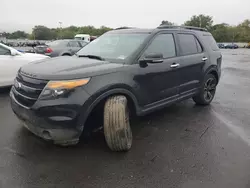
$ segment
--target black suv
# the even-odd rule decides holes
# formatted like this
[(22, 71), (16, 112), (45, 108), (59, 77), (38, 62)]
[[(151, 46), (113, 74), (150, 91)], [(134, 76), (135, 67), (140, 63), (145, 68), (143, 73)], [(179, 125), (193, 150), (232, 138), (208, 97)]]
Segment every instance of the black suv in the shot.
[(104, 34), (77, 52), (75, 56), (53, 58), (35, 62), (24, 66), (19, 70), (13, 86), (10, 93), (12, 109), (17, 116), (30, 131), (46, 140), (52, 140), (56, 144), (65, 145), (76, 144), (79, 140), (80, 135), (96, 125), (90, 123), (89, 127), (85, 126), (88, 119), (100, 116), (91, 116), (100, 111), (102, 123), (107, 144), (112, 151), (125, 151), (130, 149), (132, 144), (132, 135), (129, 118), (133, 112), (140, 116), (186, 99), (191, 98), (199, 105), (208, 105), (213, 100), (221, 72), (222, 55), (212, 35), (204, 29), (200, 28), (175, 26), (161, 26), (155, 29), (123, 29), (113, 30)]

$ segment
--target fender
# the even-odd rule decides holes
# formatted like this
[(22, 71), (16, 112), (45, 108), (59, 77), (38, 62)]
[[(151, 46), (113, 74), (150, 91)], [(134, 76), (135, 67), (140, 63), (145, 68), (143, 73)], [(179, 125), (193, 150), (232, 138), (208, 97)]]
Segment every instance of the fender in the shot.
[(61, 53), (60, 52), (60, 56), (66, 55), (71, 56), (71, 53), (67, 51), (65, 51)]
[(216, 71), (217, 75), (218, 73), (217, 65), (212, 65), (210, 66), (206, 69), (205, 74), (207, 74), (212, 71)]
[(204, 76), (212, 72), (215, 72), (217, 77), (219, 83), (219, 81), (220, 75), (218, 71), (217, 65), (212, 65), (208, 68), (207, 68), (205, 72), (203, 73), (205, 73)]
[(92, 102), (87, 110), (86, 110), (82, 120), (84, 126), (88, 117), (92, 111), (99, 103), (100, 102), (104, 99), (112, 95), (117, 94), (124, 94), (125, 96), (129, 96), (132, 100), (135, 107), (136, 113), (136, 114), (140, 114), (141, 109), (140, 108), (138, 104), (138, 102), (135, 96), (132, 92), (127, 89), (121, 88), (116, 88), (109, 90), (105, 92), (100, 95)]

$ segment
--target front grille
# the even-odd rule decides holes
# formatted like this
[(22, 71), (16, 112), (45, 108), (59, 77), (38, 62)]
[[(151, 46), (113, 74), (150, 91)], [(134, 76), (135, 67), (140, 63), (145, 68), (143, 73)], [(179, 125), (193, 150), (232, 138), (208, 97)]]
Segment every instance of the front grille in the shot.
[(17, 101), (18, 102), (22, 105), (26, 107), (30, 107), (34, 105), (41, 93), (43, 89), (46, 85), (49, 82), (45, 80), (40, 80), (24, 76), (19, 73), (18, 74), (15, 80), (13, 90), (12, 88), (13, 94), (14, 96)]

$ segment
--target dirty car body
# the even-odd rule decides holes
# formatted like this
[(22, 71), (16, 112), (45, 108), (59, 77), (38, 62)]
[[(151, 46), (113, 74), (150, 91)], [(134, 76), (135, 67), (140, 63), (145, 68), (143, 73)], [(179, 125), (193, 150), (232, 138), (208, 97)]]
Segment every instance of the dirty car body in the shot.
[(51, 42), (44, 45), (39, 45), (34, 48), (35, 53), (42, 54), (44, 54), (51, 57), (64, 56), (71, 56), (73, 55), (83, 47), (89, 43), (86, 42), (81, 40), (69, 39), (65, 39), (61, 40), (56, 40)]
[[(191, 97), (197, 94), (202, 84), (204, 77), (207, 73), (213, 73), (219, 79), (221, 72), (221, 54), (215, 41), (211, 40), (211, 34), (207, 32), (188, 29), (169, 28), (146, 29), (134, 29), (114, 30), (107, 33), (98, 38), (79, 51), (76, 56), (68, 57), (58, 57), (24, 66), (19, 71), (10, 93), (12, 109), (17, 116), (30, 131), (47, 140), (53, 140), (56, 144), (66, 145), (78, 143), (80, 136), (84, 130), (86, 121), (90, 114), (95, 108), (99, 104), (110, 96), (120, 94), (126, 96), (134, 108), (136, 114), (140, 116), (162, 108), (171, 104)], [(173, 44), (172, 48), (169, 47), (166, 54), (170, 54), (169, 57), (157, 59), (150, 63), (145, 60), (145, 53), (150, 45), (157, 39), (157, 43), (163, 39), (158, 36), (164, 37)], [(180, 39), (182, 34), (191, 35), (200, 45), (201, 50), (197, 47), (197, 52), (193, 54), (183, 55)], [(213, 43), (213, 48), (208, 44)]]

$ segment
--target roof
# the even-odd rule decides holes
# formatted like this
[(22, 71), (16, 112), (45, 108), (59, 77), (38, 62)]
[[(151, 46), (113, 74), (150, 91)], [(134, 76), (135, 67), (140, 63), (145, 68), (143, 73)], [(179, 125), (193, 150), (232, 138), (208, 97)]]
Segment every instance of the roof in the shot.
[(155, 30), (153, 29), (146, 29), (135, 28), (131, 29), (118, 29), (109, 31), (109, 33), (151, 33)]
[(127, 28), (118, 29), (120, 28), (110, 31), (108, 32), (110, 33), (150, 33), (162, 30), (181, 30), (185, 31), (202, 32), (207, 32), (207, 29), (203, 28), (188, 26), (180, 26), (166, 25), (162, 25), (154, 29), (147, 29), (133, 28), (125, 29)]
[(207, 29), (199, 27), (187, 26), (183, 26), (169, 25), (161, 25), (156, 28), (161, 29), (179, 29), (180, 30), (181, 29), (188, 30), (203, 31), (207, 31)]
[(81, 41), (83, 40), (75, 39), (60, 39), (56, 40), (50, 42), (59, 41), (63, 41), (67, 42), (72, 41)]
[(75, 37), (82, 37), (91, 36), (89, 34), (76, 34)]

